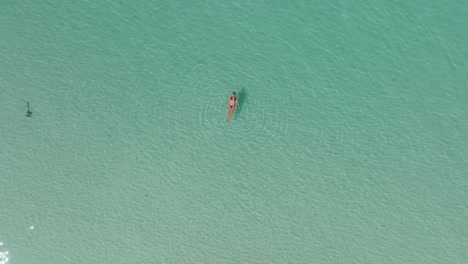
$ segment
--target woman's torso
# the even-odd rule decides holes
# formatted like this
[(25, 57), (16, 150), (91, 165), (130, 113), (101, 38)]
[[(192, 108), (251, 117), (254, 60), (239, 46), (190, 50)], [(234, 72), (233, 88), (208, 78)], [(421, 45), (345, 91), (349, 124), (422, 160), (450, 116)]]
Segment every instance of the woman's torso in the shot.
[(235, 103), (237, 99), (235, 96), (231, 96), (229, 99), (230, 103), (230, 105), (235, 105)]

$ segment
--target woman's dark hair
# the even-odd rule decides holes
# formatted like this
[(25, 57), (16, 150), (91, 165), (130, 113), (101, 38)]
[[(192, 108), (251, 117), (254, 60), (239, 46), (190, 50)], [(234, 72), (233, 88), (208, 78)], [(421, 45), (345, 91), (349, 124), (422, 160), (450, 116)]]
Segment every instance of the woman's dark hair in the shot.
[(236, 92), (232, 92), (233, 95), (236, 95)]

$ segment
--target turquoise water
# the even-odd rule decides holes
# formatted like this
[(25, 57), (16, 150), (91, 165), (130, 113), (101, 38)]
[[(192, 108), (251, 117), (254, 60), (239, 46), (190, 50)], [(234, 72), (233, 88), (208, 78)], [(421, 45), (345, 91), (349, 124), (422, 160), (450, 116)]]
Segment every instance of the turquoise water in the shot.
[[(468, 88), (468, 5), (461, 1), (291, 1), (108, 1), (45, 1), (3, 1), (0, 10), (0, 263), (298, 263), (464, 263), (468, 257)], [(223, 104), (232, 91), (236, 91), (241, 105), (228, 125)], [(29, 101), (32, 118), (25, 117)]]

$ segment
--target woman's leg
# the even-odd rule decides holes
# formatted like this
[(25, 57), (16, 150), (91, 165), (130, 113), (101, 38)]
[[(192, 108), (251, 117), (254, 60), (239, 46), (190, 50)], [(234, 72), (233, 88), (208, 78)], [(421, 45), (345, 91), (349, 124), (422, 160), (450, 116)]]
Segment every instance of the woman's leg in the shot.
[(228, 115), (227, 122), (231, 122), (229, 121), (231, 120), (234, 108), (234, 106), (229, 106)]

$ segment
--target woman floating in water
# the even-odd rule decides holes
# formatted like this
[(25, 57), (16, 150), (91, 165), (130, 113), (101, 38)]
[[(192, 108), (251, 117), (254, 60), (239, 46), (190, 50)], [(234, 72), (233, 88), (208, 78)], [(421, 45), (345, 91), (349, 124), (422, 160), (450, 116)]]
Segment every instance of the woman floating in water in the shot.
[(237, 100), (236, 93), (237, 92), (232, 92), (232, 94), (225, 103), (224, 105), (227, 105), (225, 104), (229, 103), (228, 109), (228, 113), (227, 122), (231, 122), (229, 121), (233, 118), (232, 117), (235, 107), (236, 103), (239, 108), (240, 108), (240, 106)]

